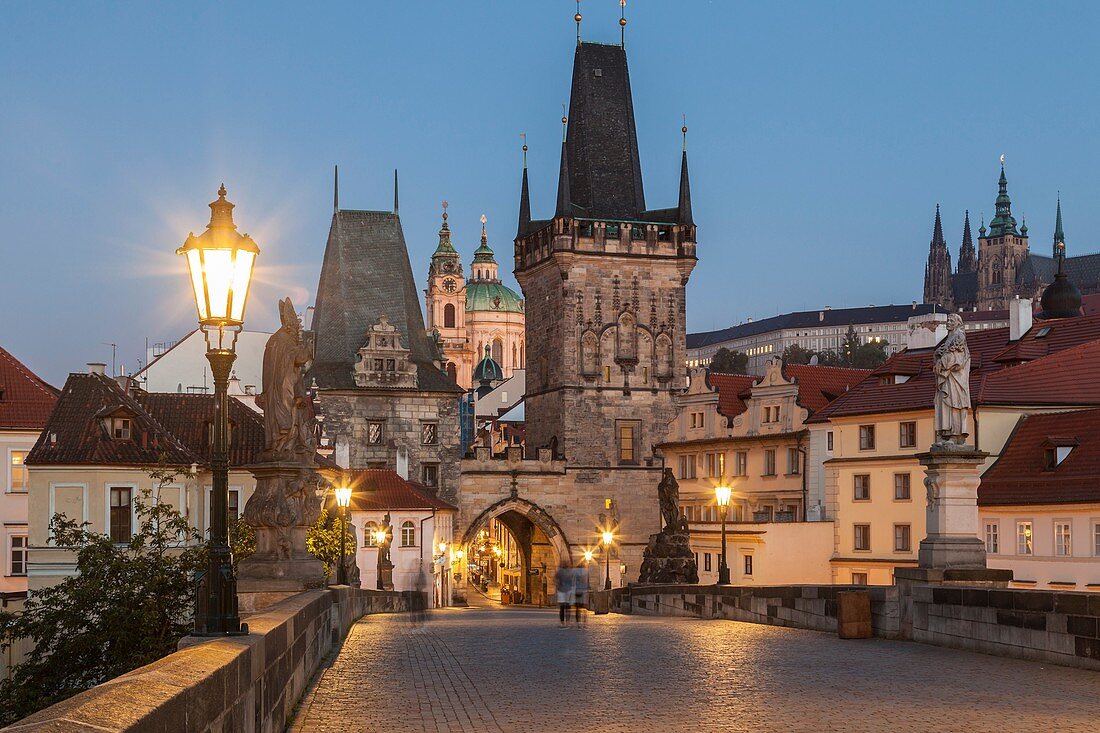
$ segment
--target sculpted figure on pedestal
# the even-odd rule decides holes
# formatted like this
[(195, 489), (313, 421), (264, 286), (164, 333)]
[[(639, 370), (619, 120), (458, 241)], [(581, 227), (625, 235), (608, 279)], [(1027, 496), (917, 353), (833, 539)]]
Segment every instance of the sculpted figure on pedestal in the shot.
[(303, 339), (301, 323), (290, 299), (279, 300), (282, 328), (270, 337), (265, 348), (262, 369), (263, 392), (257, 396), (257, 404), (264, 412), (265, 440), (265, 459), (269, 461), (291, 461), (312, 464), (315, 448), (312, 404), (304, 384), (303, 375), (313, 360), (313, 344)]
[(935, 350), (933, 369), (936, 378), (935, 411), (935, 446), (964, 445), (968, 434), (969, 411), (971, 407), (970, 386), (971, 357), (967, 344), (961, 317), (956, 313), (951, 313), (947, 320), (948, 335)]

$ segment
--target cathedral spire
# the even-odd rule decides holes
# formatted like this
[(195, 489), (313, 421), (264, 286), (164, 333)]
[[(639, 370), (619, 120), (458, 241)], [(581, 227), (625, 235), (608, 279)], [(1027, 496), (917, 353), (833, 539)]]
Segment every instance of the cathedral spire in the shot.
[(924, 287), (924, 302), (942, 305), (948, 308), (953, 307), (953, 298), (951, 258), (943, 234), (942, 223), (939, 205), (937, 204), (932, 239), (930, 243), (929, 253), (926, 267)]
[(694, 224), (692, 214), (686, 142), (687, 127), (685, 123), (681, 130), (684, 137), (681, 166), (679, 193), (678, 214), (678, 223), (691, 225)]
[(971, 227), (969, 220), (969, 213), (967, 209), (964, 216), (964, 225), (962, 243), (960, 250), (957, 272), (961, 274), (966, 273), (976, 272), (978, 263), (972, 236)]
[(522, 147), (523, 155), (523, 165), (521, 185), (521, 195), (519, 209), (519, 217), (517, 234), (517, 238), (521, 237), (525, 235), (531, 220), (530, 200), (528, 179), (527, 160), (527, 155), (528, 147), (526, 143), (526, 133), (522, 135), (524, 142)]
[(999, 191), (995, 204), (996, 212), (994, 217), (991, 221), (989, 227), (990, 237), (996, 237), (1010, 235), (1020, 235), (1011, 212), (1011, 201), (1007, 191), (1007, 180), (1004, 165), (1004, 158), (1002, 154), (1001, 161), (1001, 170), (998, 183)]
[[(1056, 220), (1053, 245), (1055, 258), (1064, 258), (1065, 254), (1065, 239), (1062, 222), (1062, 215), (1060, 205), (1060, 192), (1057, 199), (1056, 214)], [(1061, 264), (1059, 266), (1061, 270)]]
[(1080, 314), (1082, 299), (1080, 290), (1070, 281), (1065, 269), (1065, 246), (1060, 207), (1060, 194), (1056, 211), (1056, 221), (1054, 239), (1054, 255), (1057, 265), (1057, 269), (1054, 280), (1043, 292), (1040, 301), (1042, 310), (1037, 317), (1041, 319), (1048, 319), (1074, 317)]
[(457, 257), (457, 252), (453, 247), (451, 240), (451, 233), (449, 229), (447, 209), (449, 205), (447, 201), (443, 201), (442, 204), (443, 209), (441, 229), (439, 231), (439, 242), (437, 248), (431, 257), (434, 260), (439, 257)]

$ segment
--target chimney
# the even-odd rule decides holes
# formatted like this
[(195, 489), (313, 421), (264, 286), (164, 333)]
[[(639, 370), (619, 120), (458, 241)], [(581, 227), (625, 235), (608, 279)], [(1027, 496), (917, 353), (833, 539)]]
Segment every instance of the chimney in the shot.
[(88, 374), (94, 374), (105, 375), (105, 370), (106, 364), (98, 362), (87, 362)]
[(907, 349), (920, 349), (931, 348), (937, 345), (947, 334), (946, 326), (947, 314), (938, 312), (915, 316), (907, 318), (908, 336)]
[(1010, 341), (1017, 341), (1031, 328), (1033, 321), (1033, 311), (1032, 300), (1027, 298), (1021, 298), (1017, 297), (1009, 303), (1010, 337)]

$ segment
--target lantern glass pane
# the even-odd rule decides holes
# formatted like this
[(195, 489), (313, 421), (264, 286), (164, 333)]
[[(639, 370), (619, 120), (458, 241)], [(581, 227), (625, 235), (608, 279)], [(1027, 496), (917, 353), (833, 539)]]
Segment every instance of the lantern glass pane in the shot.
[(234, 271), (234, 277), (232, 285), (232, 299), (230, 319), (239, 322), (243, 322), (243, 312), (245, 305), (253, 266), (255, 258), (255, 253), (244, 250), (237, 250)]
[(226, 320), (229, 314), (228, 310), (230, 290), (233, 282), (233, 263), (232, 250), (224, 249), (203, 249), (204, 274), (209, 300), (209, 318), (221, 320)]
[(186, 252), (192, 283), (200, 321), (206, 320), (208, 316), (203, 277), (203, 271), (200, 253), (199, 249), (191, 249)]

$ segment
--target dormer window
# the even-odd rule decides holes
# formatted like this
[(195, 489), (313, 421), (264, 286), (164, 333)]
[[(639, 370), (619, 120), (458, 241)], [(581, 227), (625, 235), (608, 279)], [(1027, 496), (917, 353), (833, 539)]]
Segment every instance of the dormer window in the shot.
[(1068, 457), (1075, 446), (1069, 445), (1057, 445), (1045, 448), (1045, 457), (1044, 466), (1046, 470), (1055, 470)]
[(132, 427), (130, 418), (114, 417), (109, 420), (110, 432), (113, 439), (118, 440), (130, 440)]

